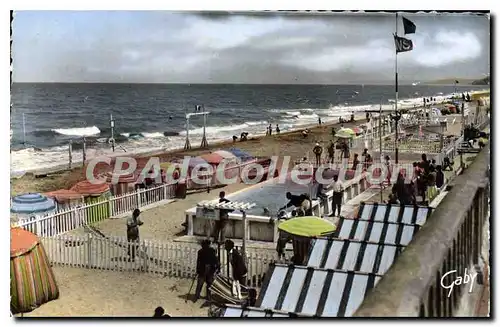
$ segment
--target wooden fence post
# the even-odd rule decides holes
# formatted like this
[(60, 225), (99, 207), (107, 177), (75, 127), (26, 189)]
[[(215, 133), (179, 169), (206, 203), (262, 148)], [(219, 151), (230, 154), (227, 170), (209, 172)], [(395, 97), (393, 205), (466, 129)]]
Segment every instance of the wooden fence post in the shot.
[(114, 216), (113, 215), (113, 203), (112, 198), (108, 198), (110, 199), (107, 199), (108, 204), (109, 216), (110, 217)]
[(141, 189), (137, 189), (136, 193), (137, 195), (137, 208), (140, 208), (141, 206)]
[(92, 234), (88, 234), (88, 238), (87, 243), (88, 246), (87, 251), (87, 266), (88, 268), (92, 268)]

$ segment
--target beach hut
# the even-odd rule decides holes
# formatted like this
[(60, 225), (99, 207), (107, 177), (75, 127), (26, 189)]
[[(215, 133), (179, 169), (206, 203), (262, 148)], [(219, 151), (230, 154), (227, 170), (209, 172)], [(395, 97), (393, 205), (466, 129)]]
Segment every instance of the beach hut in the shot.
[(45, 196), (52, 199), (56, 201), (58, 209), (68, 209), (80, 205), (84, 202), (83, 196), (79, 193), (71, 190), (62, 189), (54, 191), (45, 193)]
[(310, 216), (300, 217), (290, 219), (280, 223), (277, 228), (280, 232), (280, 240), (285, 240), (287, 241), (291, 239), (293, 245), (294, 257), (294, 264), (299, 265), (304, 265), (307, 261), (306, 255), (310, 252), (312, 238), (330, 235), (336, 231), (336, 226), (332, 223), (319, 217)]
[(42, 305), (59, 297), (59, 290), (47, 256), (45, 251), (37, 236), (32, 233), (21, 228), (11, 228), (10, 253), (10, 287), (11, 295), (10, 308), (12, 314), (23, 314), (34, 310)]
[(88, 223), (92, 223), (100, 221), (110, 217), (109, 205), (105, 201), (111, 197), (110, 186), (106, 183), (94, 184), (87, 180), (84, 180), (74, 185), (70, 190), (78, 193), (84, 196), (84, 203), (89, 204), (101, 203), (102, 204), (90, 206), (86, 208), (85, 212), (86, 218)]
[(28, 193), (13, 197), (11, 201), (11, 221), (14, 220), (15, 221), (25, 219), (30, 219), (37, 216), (44, 216), (56, 212), (56, 204), (54, 200), (43, 195), (39, 193)]
[(132, 173), (130, 174), (118, 175), (111, 172), (106, 173), (102, 175), (108, 185), (113, 196), (116, 196), (129, 193), (135, 191), (135, 186), (137, 178), (137, 175)]
[(250, 161), (256, 159), (250, 154), (248, 154), (248, 153), (236, 148), (232, 148), (228, 150), (230, 152), (244, 162), (246, 161)]

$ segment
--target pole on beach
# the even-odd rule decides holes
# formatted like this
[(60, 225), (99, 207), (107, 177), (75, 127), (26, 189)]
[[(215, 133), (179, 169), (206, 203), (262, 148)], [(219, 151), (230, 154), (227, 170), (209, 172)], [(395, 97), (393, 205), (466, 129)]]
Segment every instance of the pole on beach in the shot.
[(206, 117), (207, 117), (204, 105), (201, 105), (202, 110), (203, 114), (203, 134), (201, 144), (201, 148), (208, 148), (208, 143), (206, 137)]
[(110, 114), (110, 120), (111, 134), (111, 138), (110, 140), (112, 148), (112, 151), (115, 152), (115, 147), (114, 130), (114, 123), (113, 116), (114, 115)]
[(86, 157), (86, 139), (87, 138), (83, 137), (83, 143), (82, 150), (83, 160), (82, 164), (85, 165)]
[(68, 152), (69, 150), (69, 169), (73, 168), (72, 167), (72, 140), (70, 140), (69, 143)]
[(22, 116), (23, 122), (23, 144), (25, 148), (26, 146), (26, 135), (25, 120), (25, 115), (23, 112)]
[(192, 148), (191, 147), (189, 139), (189, 121), (190, 115), (188, 114), (186, 114), (186, 139), (184, 147), (184, 150), (188, 150)]
[[(398, 54), (396, 49), (395, 56), (395, 114), (397, 118), (398, 112), (397, 108), (398, 104)], [(399, 120), (395, 119), (395, 163), (398, 164), (398, 121)], [(398, 14), (396, 11), (396, 19), (395, 34), (397, 37), (398, 29)]]

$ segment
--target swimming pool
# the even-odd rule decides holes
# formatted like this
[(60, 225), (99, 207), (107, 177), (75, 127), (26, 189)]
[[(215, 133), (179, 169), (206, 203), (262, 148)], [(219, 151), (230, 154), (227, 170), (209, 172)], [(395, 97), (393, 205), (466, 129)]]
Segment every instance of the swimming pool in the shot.
[[(313, 190), (317, 187), (313, 185), (306, 185), (298, 184), (290, 179), (283, 183), (280, 183), (274, 180), (252, 186), (252, 187), (241, 192), (228, 195), (227, 198), (232, 201), (255, 203), (257, 205), (247, 212), (248, 215), (257, 215), (261, 216), (264, 215), (264, 208), (267, 208), (273, 216), (275, 216), (279, 208), (285, 205), (288, 201), (286, 198), (286, 193), (290, 192), (295, 195), (298, 195), (304, 193), (311, 195), (311, 190)], [(314, 193), (312, 198), (315, 198)]]

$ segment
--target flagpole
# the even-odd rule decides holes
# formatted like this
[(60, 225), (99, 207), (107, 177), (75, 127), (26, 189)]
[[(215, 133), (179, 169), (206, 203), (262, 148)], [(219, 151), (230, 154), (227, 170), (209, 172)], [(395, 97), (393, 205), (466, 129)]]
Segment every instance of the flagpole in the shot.
[[(397, 112), (398, 104), (398, 53), (396, 48), (395, 61), (395, 119), (395, 163), (398, 164), (398, 123), (397, 116), (398, 110)], [(395, 20), (396, 24), (395, 25), (395, 34), (397, 38), (398, 30), (398, 14), (396, 11)]]

